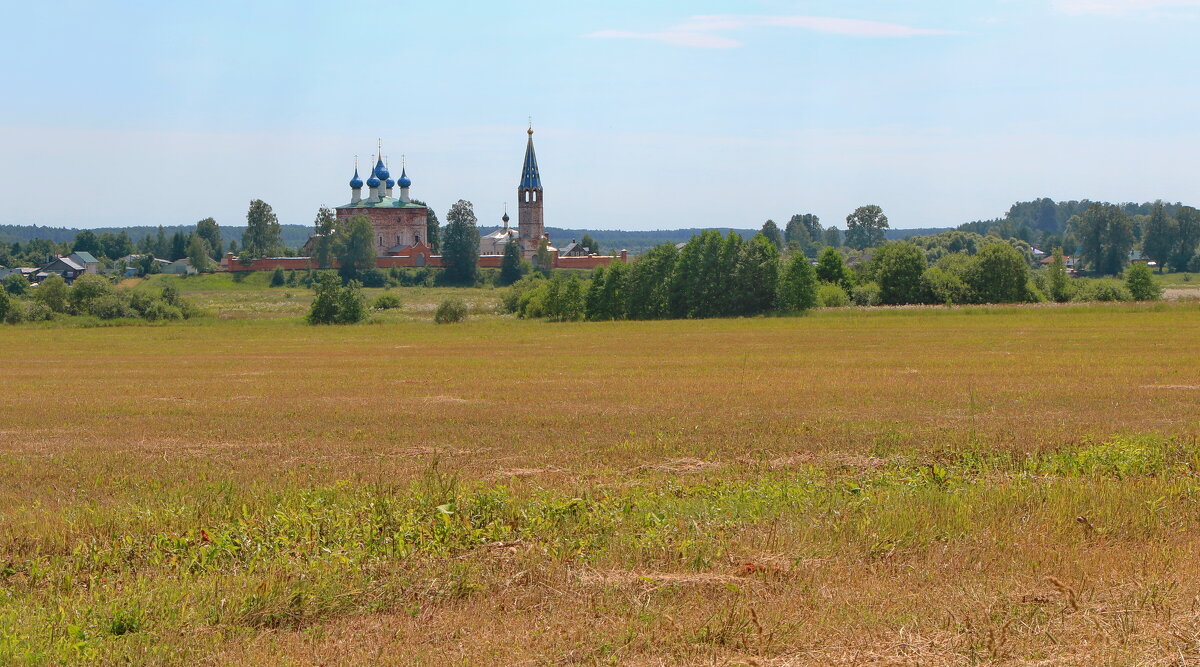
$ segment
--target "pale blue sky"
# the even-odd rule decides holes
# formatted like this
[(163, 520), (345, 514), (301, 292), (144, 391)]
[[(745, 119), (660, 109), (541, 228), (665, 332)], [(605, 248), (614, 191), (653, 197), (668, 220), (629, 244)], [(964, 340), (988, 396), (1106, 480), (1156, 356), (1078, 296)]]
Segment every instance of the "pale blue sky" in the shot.
[(0, 223), (90, 227), (126, 224), (184, 224), (211, 215), (224, 225), (242, 224), (249, 199), (265, 198), (285, 222), (308, 224), (319, 206), (345, 203), (355, 153), (366, 163), (378, 137), (395, 168), (405, 153), (415, 196), (429, 201), (441, 215), (459, 197), (473, 201), (482, 225), (497, 222), (505, 202), (514, 202), (525, 141), (525, 117), (532, 115), (546, 198), (546, 223), (551, 226), (640, 229), (704, 226), (754, 226), (809, 211), (838, 226), (856, 205), (879, 203), (897, 227), (943, 226), (1002, 214), (1013, 201), (1033, 198), (1200, 201), (1199, 0), (724, 1), (672, 2), (310, 2), (137, 3), (129, 2), (5, 3), (0, 78)]

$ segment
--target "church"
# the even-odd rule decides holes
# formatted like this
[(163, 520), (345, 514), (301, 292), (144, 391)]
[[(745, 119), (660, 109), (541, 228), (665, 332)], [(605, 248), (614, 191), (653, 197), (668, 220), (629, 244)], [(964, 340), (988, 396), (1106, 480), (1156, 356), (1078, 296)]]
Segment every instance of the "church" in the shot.
[[(394, 180), (381, 154), (377, 153), (374, 167), (365, 183), (368, 190), (364, 198), (363, 183), (357, 165), (350, 183), (352, 201), (336, 208), (336, 218), (340, 224), (355, 215), (367, 215), (375, 233), (375, 249), (377, 257), (409, 255), (429, 248), (427, 234), (429, 211), (424, 205), (413, 203), (410, 195), (411, 181), (403, 164), (399, 179)], [(511, 231), (507, 211), (502, 218), (503, 228), (481, 239), (480, 255), (502, 255), (505, 247), (511, 240), (520, 243), (523, 258), (532, 259), (545, 235), (543, 211), (543, 191), (533, 143), (533, 130), (530, 126), (520, 183), (518, 187), (518, 227)], [(400, 195), (393, 194), (398, 186)]]
[[(422, 267), (440, 267), (442, 257), (436, 254), (428, 239), (429, 208), (411, 199), (412, 182), (402, 161), (399, 179), (393, 179), (380, 145), (367, 180), (362, 180), (357, 163), (350, 182), (351, 201), (335, 208), (336, 221), (342, 224), (357, 214), (367, 216), (373, 230), (377, 268)], [(523, 259), (533, 260), (544, 240), (554, 268), (591, 269), (618, 261), (626, 261), (627, 255), (623, 249), (619, 255), (561, 254), (551, 244), (544, 227), (544, 194), (533, 143), (534, 130), (530, 126), (518, 190), (518, 222), (516, 230), (510, 229), (507, 211), (503, 216), (501, 229), (480, 239), (479, 268), (499, 268), (508, 243), (519, 243)], [(289, 257), (268, 257), (242, 261), (229, 252), (220, 262), (221, 269), (236, 272), (282, 269), (301, 270), (317, 268), (311, 256)], [(305, 255), (311, 255), (313, 242), (320, 237), (313, 235), (303, 249)]]

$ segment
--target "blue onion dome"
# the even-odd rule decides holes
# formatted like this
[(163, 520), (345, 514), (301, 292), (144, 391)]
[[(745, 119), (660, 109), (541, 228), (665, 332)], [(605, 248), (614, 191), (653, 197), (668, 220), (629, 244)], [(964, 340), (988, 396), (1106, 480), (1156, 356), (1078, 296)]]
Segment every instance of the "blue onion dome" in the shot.
[(398, 182), (399, 186), (402, 188), (409, 188), (411, 185), (411, 180), (406, 173), (406, 169), (402, 167), (402, 173)]
[(359, 176), (358, 169), (356, 168), (353, 178), (350, 180), (349, 184), (352, 189), (361, 189), (363, 186), (363, 182)]
[(502, 218), (502, 221), (506, 223), (509, 222), (510, 218), (508, 214), (505, 212)]
[(367, 180), (367, 185), (371, 188), (378, 188), (382, 182), (374, 176), (373, 176)]
[(381, 159), (379, 159), (373, 171), (374, 176), (381, 181), (388, 179), (390, 175), (388, 170)]
[(389, 178), (385, 181), (387, 189), (391, 189), (394, 187), (395, 183), (394, 179)]

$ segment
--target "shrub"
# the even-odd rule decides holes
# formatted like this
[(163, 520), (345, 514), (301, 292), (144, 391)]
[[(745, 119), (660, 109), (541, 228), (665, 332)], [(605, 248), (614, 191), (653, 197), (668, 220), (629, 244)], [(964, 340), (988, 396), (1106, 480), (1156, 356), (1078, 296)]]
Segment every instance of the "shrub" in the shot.
[(960, 277), (942, 268), (936, 266), (928, 269), (922, 274), (922, 283), (929, 302), (937, 304), (962, 304), (971, 302), (971, 289)]
[(880, 288), (877, 282), (868, 281), (854, 286), (850, 292), (850, 298), (854, 305), (861, 306), (878, 306), (881, 302)]
[(1025, 257), (1015, 248), (1003, 242), (992, 242), (984, 245), (974, 257), (965, 275), (965, 283), (969, 285), (975, 299), (983, 303), (1015, 303), (1029, 300), (1027, 285), (1029, 281), (1029, 272)]
[(162, 300), (153, 300), (143, 314), (144, 318), (149, 321), (163, 321), (183, 319), (183, 312), (177, 307), (173, 306)]
[(129, 299), (116, 292), (112, 292), (101, 296), (91, 301), (88, 308), (87, 313), (101, 319), (113, 319), (133, 317), (138, 315), (130, 305)]
[(1155, 301), (1161, 298), (1163, 290), (1154, 279), (1150, 269), (1144, 264), (1134, 264), (1126, 272), (1125, 284), (1133, 299), (1137, 301)]
[(4, 280), (3, 283), (4, 290), (9, 294), (16, 296), (24, 295), (29, 290), (29, 281), (24, 277), (19, 274), (9, 274)]
[(315, 297), (311, 305), (307, 320), (310, 324), (354, 324), (366, 318), (366, 303), (358, 282), (352, 281), (344, 287), (336, 274), (327, 272), (321, 274), (314, 283)]
[(10, 309), (20, 307), (18, 302), (10, 297), (6, 291), (0, 289), (0, 321), (5, 320)]
[(10, 324), (16, 324), (25, 321), (27, 308), (23, 302), (14, 298), (8, 297), (8, 306), (3, 317), (4, 322)]
[(465, 302), (456, 297), (451, 297), (446, 299), (439, 304), (434, 317), (435, 322), (439, 324), (454, 323), (465, 321), (468, 316), (468, 308)]
[(837, 285), (830, 283), (821, 283), (817, 289), (817, 301), (820, 307), (841, 307), (848, 306), (850, 302), (849, 296), (843, 288)]
[(68, 311), (69, 297), (69, 289), (64, 280), (61, 276), (56, 275), (46, 278), (33, 292), (33, 298), (54, 313), (64, 313)]
[(378, 296), (372, 304), (372, 308), (379, 310), (398, 309), (402, 307), (402, 301), (397, 294), (389, 293), (383, 293)]
[(1097, 301), (1101, 302), (1118, 301), (1132, 301), (1132, 295), (1122, 282), (1112, 279), (1094, 279), (1082, 283), (1076, 291), (1073, 300), (1083, 302)]
[(89, 313), (92, 303), (98, 299), (111, 294), (113, 290), (108, 280), (95, 274), (86, 274), (76, 279), (69, 292), (69, 299), (72, 309), (79, 314)]
[(286, 281), (286, 276), (283, 268), (277, 266), (272, 273), (270, 281), (270, 287), (280, 287), (285, 285)]
[(813, 308), (817, 303), (817, 276), (816, 272), (806, 257), (800, 254), (796, 254), (788, 261), (780, 278), (777, 299), (777, 303), (781, 312), (800, 312)]
[(815, 271), (818, 280), (839, 285), (845, 288), (851, 287), (852, 279), (852, 274), (845, 264), (841, 254), (838, 250), (832, 247), (826, 247), (820, 254)]
[(28, 304), (24, 311), (24, 317), (27, 321), (34, 322), (51, 320), (54, 316), (54, 311), (44, 303), (40, 301), (33, 301)]
[(372, 268), (367, 270), (359, 272), (359, 278), (364, 287), (373, 288), (380, 288), (385, 287), (388, 281), (388, 276), (384, 272), (377, 268)]

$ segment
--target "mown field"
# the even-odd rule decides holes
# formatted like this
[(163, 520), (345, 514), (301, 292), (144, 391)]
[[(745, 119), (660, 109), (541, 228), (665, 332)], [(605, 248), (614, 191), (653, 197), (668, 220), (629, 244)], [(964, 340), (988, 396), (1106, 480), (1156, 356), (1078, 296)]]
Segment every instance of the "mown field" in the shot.
[(308, 292), (182, 282), (211, 316), (172, 325), (83, 328), (27, 325), (0, 329), (0, 664), (947, 664), (1186, 664), (1200, 659), (1200, 304), (823, 311), (805, 317), (707, 321), (551, 324), (490, 315), (494, 290), (463, 291), (478, 316), (461, 325), (436, 326), (429, 315), (444, 294), (438, 289), (397, 289), (406, 306), (364, 326), (312, 327), (299, 323)]

